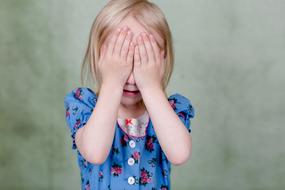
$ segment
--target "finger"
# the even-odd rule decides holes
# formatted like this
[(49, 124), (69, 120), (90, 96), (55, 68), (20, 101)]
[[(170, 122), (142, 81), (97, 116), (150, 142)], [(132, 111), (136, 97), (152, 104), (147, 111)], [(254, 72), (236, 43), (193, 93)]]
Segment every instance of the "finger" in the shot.
[(118, 29), (113, 32), (115, 33), (113, 33), (111, 38), (108, 44), (107, 53), (108, 56), (112, 56), (113, 54), (114, 46), (115, 46), (118, 35), (120, 34), (121, 28), (118, 28)]
[(132, 38), (132, 32), (130, 31), (128, 31), (127, 35), (124, 41), (121, 51), (121, 57), (125, 60), (127, 59), (128, 53), (130, 47), (130, 43)]
[(157, 43), (153, 35), (151, 33), (150, 36), (150, 40), (153, 48), (155, 60), (158, 61), (160, 60), (160, 48), (159, 48)]
[(128, 52), (127, 58), (127, 62), (128, 64), (132, 64), (132, 63), (134, 59), (135, 47), (135, 43), (131, 42), (130, 45)]
[(139, 35), (138, 38), (138, 47), (140, 58), (141, 65), (142, 64), (147, 64), (147, 55), (146, 50), (144, 45), (143, 40), (141, 35)]
[(101, 48), (100, 49), (99, 57), (101, 58), (102, 56), (103, 58), (106, 52), (106, 49), (105, 44), (102, 44)]
[(147, 34), (145, 33), (143, 33), (143, 38), (146, 51), (147, 52), (148, 62), (152, 62), (152, 64), (155, 60), (154, 54), (152, 46), (150, 42), (150, 40)]
[(127, 33), (128, 29), (127, 27), (124, 27), (123, 30), (121, 30), (120, 34), (119, 34), (115, 45), (113, 54), (118, 55), (120, 55), (121, 49)]
[(165, 58), (165, 50), (162, 50), (161, 53), (161, 60), (163, 61)]
[(134, 58), (134, 65), (136, 66), (140, 66), (141, 65), (139, 52), (138, 45), (135, 45)]

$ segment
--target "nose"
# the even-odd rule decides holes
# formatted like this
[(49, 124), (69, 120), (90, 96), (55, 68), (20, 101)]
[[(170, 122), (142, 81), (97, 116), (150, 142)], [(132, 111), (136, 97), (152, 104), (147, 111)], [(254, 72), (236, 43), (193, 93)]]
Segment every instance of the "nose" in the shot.
[(134, 85), (135, 83), (135, 81), (134, 76), (132, 71), (129, 77), (128, 76), (127, 84), (129, 84)]
[(127, 85), (131, 85), (135, 86), (135, 81), (134, 76), (132, 71), (130, 75), (128, 78), (126, 83)]

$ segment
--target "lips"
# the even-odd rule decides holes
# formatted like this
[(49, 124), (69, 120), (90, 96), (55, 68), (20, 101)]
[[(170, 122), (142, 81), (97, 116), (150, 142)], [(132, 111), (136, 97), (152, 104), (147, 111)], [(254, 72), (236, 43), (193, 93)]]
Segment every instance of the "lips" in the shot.
[(124, 89), (124, 91), (129, 92), (131, 92), (136, 93), (140, 91), (138, 90), (134, 90), (136, 91), (132, 90), (128, 90)]

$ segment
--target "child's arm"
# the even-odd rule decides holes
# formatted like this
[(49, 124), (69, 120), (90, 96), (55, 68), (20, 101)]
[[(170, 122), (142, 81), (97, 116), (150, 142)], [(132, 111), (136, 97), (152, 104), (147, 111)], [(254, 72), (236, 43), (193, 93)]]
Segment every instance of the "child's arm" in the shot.
[(79, 151), (87, 161), (92, 163), (99, 164), (103, 163), (107, 157), (111, 148), (114, 136), (118, 110), (121, 98), (123, 91), (112, 83), (107, 83), (102, 85), (100, 92), (100, 96), (98, 96), (97, 102), (95, 107), (88, 121), (85, 125), (85, 127), (80, 128), (77, 132), (75, 136), (75, 141)]
[[(99, 69), (102, 75), (102, 85), (100, 90), (100, 94), (95, 107), (85, 127), (79, 129), (76, 135), (75, 140), (78, 148), (82, 153), (86, 160), (93, 163), (103, 163), (107, 158), (111, 148), (114, 136), (118, 110), (123, 92), (123, 87), (132, 70), (132, 64), (134, 49), (134, 45), (131, 41), (133, 34), (126, 26), (124, 29), (117, 30), (111, 35), (110, 40), (105, 42), (100, 54)], [(122, 51), (127, 49), (129, 51)]]
[(143, 33), (137, 38), (138, 44), (135, 49), (134, 62), (134, 74), (136, 82), (141, 92), (145, 104), (150, 116), (160, 144), (169, 161), (174, 164), (183, 164), (190, 156), (192, 147), (191, 137), (187, 129), (182, 122), (169, 103), (167, 98), (162, 88), (162, 81), (165, 68), (165, 64), (164, 51), (159, 48), (155, 39), (153, 36), (146, 33)]
[(162, 89), (158, 87), (151, 88), (145, 89), (141, 92), (147, 109), (151, 118), (152, 122), (160, 144), (169, 161), (175, 165), (180, 165), (187, 161), (191, 154), (192, 146), (192, 138), (187, 129), (177, 115), (169, 103), (167, 98), (164, 93)]

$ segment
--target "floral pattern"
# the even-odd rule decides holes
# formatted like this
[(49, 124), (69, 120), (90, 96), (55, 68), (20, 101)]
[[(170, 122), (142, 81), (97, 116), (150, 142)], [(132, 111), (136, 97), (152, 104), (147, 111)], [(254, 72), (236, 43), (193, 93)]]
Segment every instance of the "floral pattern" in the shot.
[[(129, 189), (135, 185), (134, 189), (157, 190), (169, 190), (171, 187), (170, 177), (171, 171), (171, 165), (160, 146), (150, 119), (145, 120), (146, 117), (134, 118), (122, 120), (118, 119), (116, 125), (113, 143), (110, 153), (104, 163), (100, 164), (94, 164), (89, 162), (82, 156), (75, 143), (75, 135), (78, 129), (84, 126), (88, 120), (97, 102), (97, 96), (90, 88), (84, 87), (80, 87), (74, 89), (67, 94), (64, 99), (65, 117), (68, 128), (70, 129), (72, 141), (72, 149), (77, 150), (78, 165), (80, 169), (81, 179), (81, 189), (88, 190), (118, 190)], [(195, 116), (195, 111), (189, 99), (177, 93), (170, 96), (168, 99), (170, 105), (181, 120), (190, 133), (191, 131), (191, 124), (190, 119)], [(130, 126), (134, 127), (131, 133)]]

